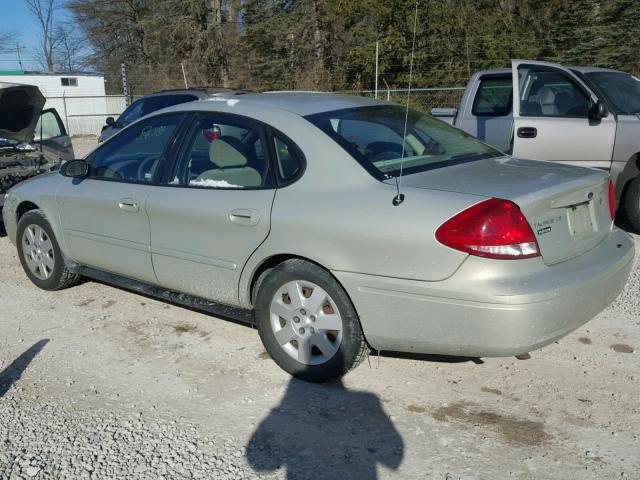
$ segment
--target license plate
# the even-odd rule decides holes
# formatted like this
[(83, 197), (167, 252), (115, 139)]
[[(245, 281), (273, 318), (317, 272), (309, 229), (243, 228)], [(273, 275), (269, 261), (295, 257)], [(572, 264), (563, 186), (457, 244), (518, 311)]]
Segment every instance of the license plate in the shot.
[(590, 204), (586, 203), (584, 204), (578, 205), (568, 208), (568, 214), (569, 224), (574, 240), (578, 241), (588, 236), (594, 232), (594, 226), (592, 220)]

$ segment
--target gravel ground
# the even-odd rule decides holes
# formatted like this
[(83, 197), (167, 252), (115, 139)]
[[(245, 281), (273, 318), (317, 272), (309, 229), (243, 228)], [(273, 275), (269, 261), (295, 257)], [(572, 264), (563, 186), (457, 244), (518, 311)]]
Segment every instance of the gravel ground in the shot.
[(72, 143), (74, 150), (75, 158), (79, 159), (83, 158), (98, 145), (98, 137), (94, 135), (78, 135), (72, 137)]
[(532, 353), (527, 361), (512, 358), (476, 360), (426, 356), (392, 355), (374, 356), (338, 384), (312, 385), (290, 379), (269, 360), (253, 329), (91, 281), (62, 292), (40, 292), (25, 277), (9, 239), (0, 237), (0, 479), (155, 478), (424, 479), (640, 479), (640, 367), (637, 360), (640, 343), (640, 266), (637, 262), (629, 285), (617, 301), (595, 319), (557, 343)]

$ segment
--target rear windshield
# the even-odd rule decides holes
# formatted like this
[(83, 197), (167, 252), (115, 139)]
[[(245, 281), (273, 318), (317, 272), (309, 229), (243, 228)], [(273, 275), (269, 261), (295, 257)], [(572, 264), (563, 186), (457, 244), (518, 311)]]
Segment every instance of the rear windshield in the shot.
[(304, 117), (337, 142), (375, 177), (382, 180), (398, 176), (402, 168), (403, 174), (410, 174), (465, 162), (505, 155), (493, 148), (480, 142), (469, 135), (430, 116), (409, 109), (406, 127), (406, 137), (404, 137), (406, 108), (398, 105), (381, 105), (383, 106), (365, 107), (326, 112)]

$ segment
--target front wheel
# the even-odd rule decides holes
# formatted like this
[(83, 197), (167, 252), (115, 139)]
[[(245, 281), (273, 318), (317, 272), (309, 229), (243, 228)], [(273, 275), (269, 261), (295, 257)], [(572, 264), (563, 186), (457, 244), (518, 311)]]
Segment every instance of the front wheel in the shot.
[(18, 223), (17, 234), (17, 248), (20, 261), (26, 274), (35, 285), (44, 290), (58, 290), (70, 287), (77, 283), (80, 277), (68, 270), (61, 251), (52, 229), (44, 214), (41, 210), (33, 210), (24, 214)]
[(341, 377), (361, 363), (369, 351), (355, 310), (343, 288), (327, 271), (312, 263), (297, 259), (293, 259), (282, 263), (269, 272), (259, 283), (255, 306), (259, 333), (266, 350), (280, 367), (295, 377), (314, 382), (321, 382)]

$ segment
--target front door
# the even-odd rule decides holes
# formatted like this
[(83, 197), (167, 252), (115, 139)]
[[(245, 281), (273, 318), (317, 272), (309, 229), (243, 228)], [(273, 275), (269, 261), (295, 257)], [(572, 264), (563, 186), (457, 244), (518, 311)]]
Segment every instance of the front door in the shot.
[(265, 134), (262, 126), (244, 117), (214, 113), (198, 114), (185, 138), (184, 144), (174, 168), (166, 178), (166, 187), (154, 189), (146, 201), (151, 229), (151, 246), (153, 265), (160, 284), (168, 288), (226, 304), (237, 305), (240, 274), (249, 257), (266, 238), (270, 228), (270, 213), (275, 193), (273, 174), (270, 167)]
[(55, 163), (59, 160), (70, 160), (74, 159), (74, 153), (71, 140), (67, 133), (63, 123), (55, 109), (47, 109), (42, 112), (35, 129), (34, 136), (34, 142), (39, 146), (42, 141), (43, 152), (48, 160)]
[(545, 62), (513, 60), (512, 65), (514, 90), (513, 103), (513, 156), (523, 158), (554, 161), (570, 164), (600, 168), (610, 168), (615, 137), (616, 121), (611, 112), (601, 119), (594, 115), (594, 108), (598, 101), (597, 96), (578, 78), (569, 70), (559, 65)]
[(66, 179), (57, 192), (57, 196), (67, 253), (78, 263), (144, 281), (157, 283), (151, 261), (149, 223), (145, 203), (154, 188), (155, 179), (160, 173), (166, 149), (184, 116), (183, 114), (170, 114), (151, 118), (140, 122), (108, 141), (86, 159), (91, 165), (89, 177), (82, 179)]

